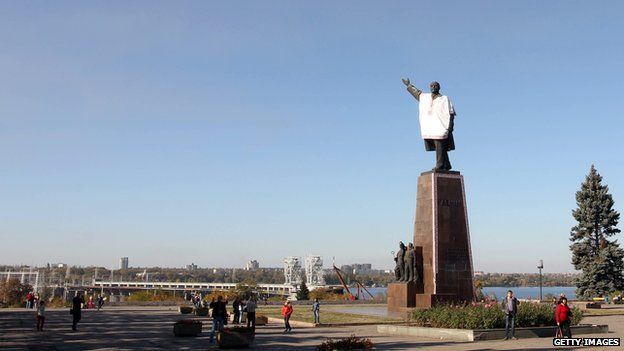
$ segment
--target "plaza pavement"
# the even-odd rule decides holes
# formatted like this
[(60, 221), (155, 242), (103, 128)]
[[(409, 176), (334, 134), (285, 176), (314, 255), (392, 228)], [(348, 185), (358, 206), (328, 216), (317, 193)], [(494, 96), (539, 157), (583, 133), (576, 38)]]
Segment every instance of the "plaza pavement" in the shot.
[[(89, 310), (83, 311), (83, 316), (76, 333), (71, 331), (71, 316), (66, 309), (51, 309), (47, 311), (45, 330), (41, 332), (35, 331), (35, 323), (34, 310), (16, 309), (0, 310), (0, 350), (211, 350), (217, 347), (209, 344), (210, 321), (206, 318), (201, 336), (193, 338), (178, 338), (173, 336), (171, 323), (186, 317), (179, 314), (174, 307), (160, 307), (152, 308), (130, 307), (120, 308), (110, 307), (99, 311)], [(374, 325), (364, 326), (305, 328), (294, 329), (292, 333), (283, 334), (281, 325), (274, 324), (258, 328), (254, 350), (311, 350), (328, 337), (340, 338), (354, 334), (360, 337), (372, 338), (377, 350), (553, 350), (551, 338), (520, 339), (515, 341), (485, 341), (469, 343), (451, 342), (378, 334)], [(599, 336), (624, 338), (624, 316), (587, 317), (583, 323), (608, 324), (612, 332)], [(601, 350), (622, 350), (615, 347), (602, 347)], [(568, 350), (591, 349), (587, 348), (564, 348)]]

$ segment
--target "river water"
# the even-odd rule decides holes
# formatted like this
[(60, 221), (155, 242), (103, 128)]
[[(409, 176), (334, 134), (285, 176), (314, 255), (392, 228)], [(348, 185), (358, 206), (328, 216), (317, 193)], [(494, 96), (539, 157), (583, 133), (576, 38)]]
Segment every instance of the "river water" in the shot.
[[(539, 287), (483, 287), (483, 293), (487, 296), (494, 296), (500, 300), (505, 296), (508, 290), (512, 290), (517, 298), (522, 299), (539, 299)], [(542, 287), (542, 295), (545, 296), (550, 294), (558, 297), (562, 292), (569, 299), (575, 299), (575, 291), (576, 287), (572, 286), (557, 286), (553, 287)], [(385, 295), (388, 288), (367, 288), (374, 296), (380, 293)]]

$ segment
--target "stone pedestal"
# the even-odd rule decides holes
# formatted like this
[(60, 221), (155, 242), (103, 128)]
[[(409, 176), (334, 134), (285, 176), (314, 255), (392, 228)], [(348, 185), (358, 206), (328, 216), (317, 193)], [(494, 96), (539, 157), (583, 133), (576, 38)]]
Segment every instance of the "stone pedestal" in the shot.
[[(474, 300), (473, 269), (468, 222), (463, 177), (457, 172), (436, 172), (430, 171), (422, 173), (418, 180), (417, 200), (414, 233), (415, 258), (420, 280), (414, 287), (415, 295), (405, 294), (398, 288), (388, 288), (388, 311), (398, 311), (400, 307), (408, 307), (427, 308), (440, 303), (470, 301)], [(403, 298), (408, 299), (404, 302), (398, 301)]]
[(474, 297), (472, 256), (471, 251), (468, 221), (463, 178), (458, 172), (425, 172), (419, 177), (416, 213), (414, 231), (414, 245), (422, 248), (421, 267), (423, 275), (422, 290), (416, 297), (416, 307), (430, 307), (438, 303), (451, 302), (472, 301)]
[(387, 302), (389, 310), (395, 312), (402, 312), (410, 308), (415, 307), (416, 297), (416, 284), (413, 282), (398, 282), (394, 283), (389, 283), (387, 290)]

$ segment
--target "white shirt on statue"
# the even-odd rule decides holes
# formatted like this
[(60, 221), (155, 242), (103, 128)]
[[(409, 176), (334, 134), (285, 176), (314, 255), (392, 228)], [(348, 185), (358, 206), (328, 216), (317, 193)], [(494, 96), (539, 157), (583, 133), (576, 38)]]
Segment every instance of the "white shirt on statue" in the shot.
[(448, 97), (443, 95), (442, 95), (432, 100), (432, 93), (421, 93), (419, 103), (419, 116), (421, 135), (423, 139), (447, 139), (451, 115), (455, 114), (453, 106)]

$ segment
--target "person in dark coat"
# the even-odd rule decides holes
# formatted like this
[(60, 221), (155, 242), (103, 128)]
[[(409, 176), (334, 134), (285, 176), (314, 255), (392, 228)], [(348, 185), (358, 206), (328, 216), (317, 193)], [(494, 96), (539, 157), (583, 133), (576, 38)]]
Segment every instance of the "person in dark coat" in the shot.
[[(508, 290), (507, 295), (502, 302), (502, 309), (505, 314), (505, 336), (504, 340), (512, 339), (516, 341), (515, 332), (515, 321), (517, 313), (518, 307), (518, 301), (511, 290)], [(511, 334), (509, 333), (511, 328)]]
[(99, 295), (97, 299), (97, 308), (98, 312), (103, 306), (104, 304), (104, 299), (102, 295)]
[(238, 296), (236, 296), (232, 304), (233, 310), (233, 323), (235, 324), (239, 324), (240, 316), (240, 304), (241, 302)]
[(85, 302), (83, 297), (82, 296), (78, 291), (75, 296), (72, 300), (72, 307), (70, 311), (71, 314), (73, 315), (72, 330), (75, 331), (77, 330), (77, 325), (81, 318), (81, 310), (82, 306)]
[(213, 301), (209, 304), (212, 311), (213, 324), (209, 342), (212, 343), (214, 342), (214, 337), (216, 333), (223, 330), (224, 324), (227, 317), (227, 301), (223, 301), (223, 297), (218, 295), (217, 301)]

